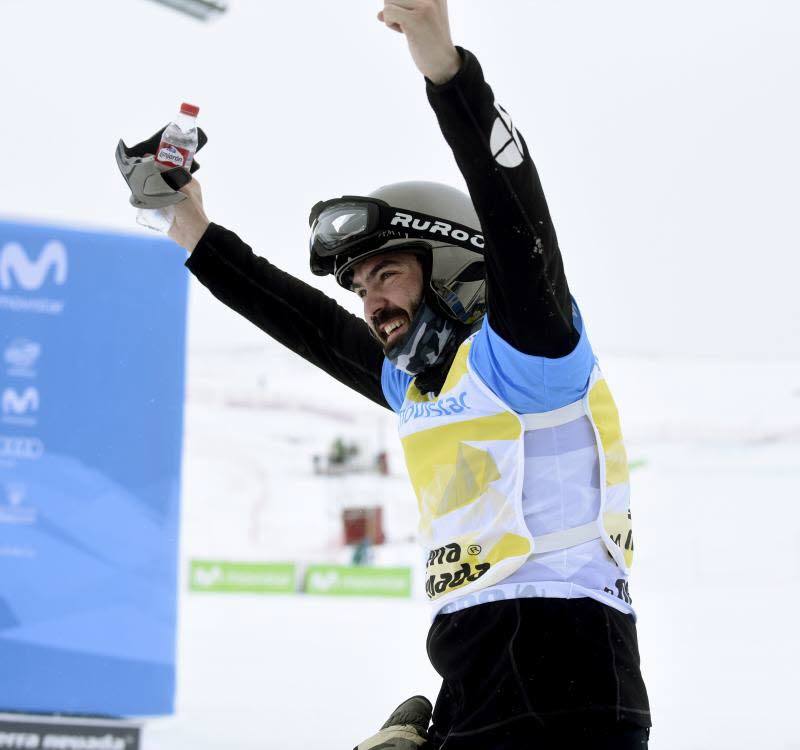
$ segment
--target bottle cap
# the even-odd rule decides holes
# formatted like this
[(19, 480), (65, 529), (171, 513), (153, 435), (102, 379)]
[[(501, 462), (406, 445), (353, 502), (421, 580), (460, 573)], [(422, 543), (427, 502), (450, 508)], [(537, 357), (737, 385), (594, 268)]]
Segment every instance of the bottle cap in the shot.
[(199, 107), (185, 102), (181, 104), (180, 110), (181, 114), (185, 114), (196, 118), (199, 113)]

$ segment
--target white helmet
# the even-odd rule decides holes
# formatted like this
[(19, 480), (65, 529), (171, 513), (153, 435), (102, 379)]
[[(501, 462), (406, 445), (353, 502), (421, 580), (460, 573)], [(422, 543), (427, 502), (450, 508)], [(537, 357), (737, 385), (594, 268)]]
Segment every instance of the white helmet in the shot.
[(316, 204), (311, 213), (311, 270), (318, 275), (333, 274), (340, 285), (350, 288), (353, 267), (366, 258), (391, 250), (418, 252), (423, 258), (431, 296), (446, 317), (470, 325), (485, 314), (484, 240), (477, 215), (469, 197), (455, 188), (435, 182), (409, 181), (383, 186), (365, 197), (349, 196)]

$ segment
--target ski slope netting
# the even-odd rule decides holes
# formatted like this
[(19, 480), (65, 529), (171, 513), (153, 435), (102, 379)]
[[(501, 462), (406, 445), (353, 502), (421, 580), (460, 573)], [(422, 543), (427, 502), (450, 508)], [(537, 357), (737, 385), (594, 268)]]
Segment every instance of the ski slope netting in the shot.
[[(639, 614), (640, 648), (655, 721), (651, 747), (657, 750), (800, 749), (800, 730), (794, 721), (800, 653), (796, 633), (800, 610), (800, 362), (771, 363), (607, 357), (602, 364), (619, 406), (631, 461), (636, 557), (630, 590)], [(341, 510), (348, 505), (383, 505), (387, 544), (376, 550), (375, 563), (416, 565), (421, 580), (421, 561), (412, 540), (416, 522), (415, 502), (403, 466), (393, 416), (268, 344), (262, 349), (196, 354), (190, 360), (183, 490), (182, 556), (241, 560), (348, 561), (350, 552), (341, 546)], [(434, 699), (439, 680), (426, 660), (424, 641), (429, 617), (423, 598), (396, 601), (290, 595), (256, 596), (183, 593), (180, 623), (178, 716), (153, 722), (147, 730), (147, 746), (183, 750), (221, 747), (287, 750), (312, 747), (349, 748), (377, 729), (400, 700), (420, 691)], [(337, 435), (356, 441), (365, 451), (381, 448), (389, 453), (390, 475), (317, 476), (312, 472), (312, 455), (325, 452)]]

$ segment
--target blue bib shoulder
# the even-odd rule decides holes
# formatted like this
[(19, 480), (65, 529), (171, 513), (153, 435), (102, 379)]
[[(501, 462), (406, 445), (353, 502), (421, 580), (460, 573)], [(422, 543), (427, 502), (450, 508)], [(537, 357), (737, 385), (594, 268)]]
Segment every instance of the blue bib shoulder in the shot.
[(396, 368), (389, 359), (384, 358), (381, 376), (381, 384), (384, 396), (392, 409), (396, 413), (400, 412), (408, 388), (412, 380), (412, 376)]
[(470, 354), (470, 365), (492, 391), (517, 413), (539, 413), (554, 410), (575, 402), (585, 395), (595, 362), (595, 358), (577, 305), (573, 301), (573, 321), (581, 337), (572, 353), (560, 358), (550, 358), (525, 354), (515, 349), (492, 329), (487, 316), (473, 342)]
[[(547, 412), (570, 404), (582, 398), (587, 390), (595, 359), (578, 306), (573, 302), (573, 320), (581, 338), (572, 353), (560, 358), (550, 358), (525, 354), (517, 350), (495, 332), (485, 317), (481, 328), (474, 336), (469, 357), (470, 365), (487, 386), (514, 411), (521, 414)], [(400, 412), (412, 376), (396, 368), (388, 359), (384, 359), (381, 377), (382, 390), (387, 401), (395, 412)]]

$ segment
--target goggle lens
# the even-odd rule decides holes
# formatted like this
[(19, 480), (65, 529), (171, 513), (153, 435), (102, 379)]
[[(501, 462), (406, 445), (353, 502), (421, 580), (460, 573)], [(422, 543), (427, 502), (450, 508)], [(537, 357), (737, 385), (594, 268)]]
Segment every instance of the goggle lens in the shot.
[(370, 230), (370, 213), (366, 205), (351, 203), (341, 203), (325, 209), (321, 212), (312, 229), (312, 243), (317, 243), (318, 251), (334, 251), (339, 249), (352, 238), (365, 235)]

